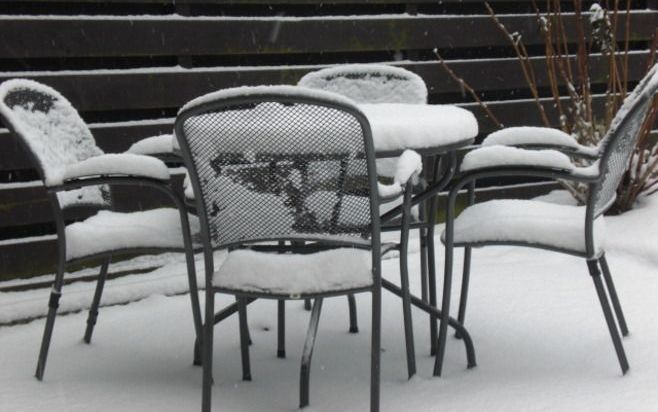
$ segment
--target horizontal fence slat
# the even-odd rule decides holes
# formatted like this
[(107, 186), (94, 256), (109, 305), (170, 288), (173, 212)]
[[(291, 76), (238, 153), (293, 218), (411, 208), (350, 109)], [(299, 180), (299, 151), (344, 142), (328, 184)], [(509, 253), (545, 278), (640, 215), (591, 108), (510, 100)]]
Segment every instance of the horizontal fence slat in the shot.
[[(38, 72), (0, 72), (0, 81), (19, 76), (32, 79), (49, 85), (64, 94), (80, 112), (172, 108), (178, 108), (188, 101), (203, 94), (225, 88), (266, 84), (295, 84), (302, 75), (325, 66), (267, 66), (246, 68), (236, 67), (223, 67), (199, 69), (189, 69), (181, 68), (121, 70)], [(517, 58), (447, 61), (448, 66), (465, 79), (475, 90), (483, 92), (527, 88)], [(415, 72), (423, 78), (432, 94), (458, 93), (462, 90), (460, 85), (449, 77), (438, 62), (412, 62), (395, 64)], [(640, 79), (645, 74), (648, 51), (634, 51), (629, 54), (629, 77), (631, 81)], [(605, 84), (608, 71), (606, 57), (595, 57), (590, 60), (592, 84)], [(537, 75), (537, 83), (540, 88), (549, 86), (545, 68), (545, 57), (531, 58)]]
[[(113, 16), (92, 16), (85, 18), (60, 16), (34, 17), (0, 16), (0, 55), (13, 59), (57, 57), (200, 55), (227, 55), (362, 51), (481, 47), (485, 38), (487, 46), (509, 46), (509, 41), (486, 15), (459, 16), (455, 15), (425, 16), (393, 15), (319, 18), (224, 18), (208, 17), (204, 18), (172, 16), (129, 17)], [(534, 15), (500, 15), (500, 19), (510, 32), (522, 33), (525, 44), (539, 44), (543, 41)], [(630, 31), (632, 40), (647, 40), (653, 35), (658, 22), (658, 11), (632, 11)], [(571, 39), (577, 35), (573, 15), (565, 15), (564, 21)], [(623, 35), (625, 24), (624, 13), (620, 13), (619, 33)]]

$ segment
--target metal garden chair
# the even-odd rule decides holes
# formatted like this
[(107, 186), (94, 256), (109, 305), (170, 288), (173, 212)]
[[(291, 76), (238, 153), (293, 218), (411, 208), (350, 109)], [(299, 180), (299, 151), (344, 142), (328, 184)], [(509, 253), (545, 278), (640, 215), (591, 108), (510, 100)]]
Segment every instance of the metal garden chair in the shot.
[[(308, 73), (299, 80), (298, 86), (333, 92), (347, 97), (360, 104), (395, 103), (418, 104), (427, 104), (428, 91), (426, 85), (421, 77), (414, 73), (401, 67), (379, 64), (350, 64), (335, 66)], [(434, 288), (428, 288), (428, 267), (429, 269), (429, 283), (434, 284), (435, 273), (434, 268), (433, 219), (425, 225), (416, 210), (412, 215), (411, 226), (420, 230), (421, 274), (422, 296), (425, 301), (429, 300), (432, 304), (436, 304)], [(395, 174), (395, 158), (376, 159), (378, 176), (391, 177)], [(382, 231), (400, 231), (400, 221), (390, 220), (382, 224)], [(430, 316), (431, 353), (434, 354), (436, 343), (436, 323)], [(434, 175), (435, 181), (439, 176), (439, 164), (425, 164), (426, 177)], [(351, 331), (357, 331), (355, 300), (349, 299), (350, 313), (355, 313), (351, 318)], [(438, 204), (432, 199), (427, 215), (434, 217)], [(415, 364), (408, 365), (410, 378), (415, 372)], [(382, 201), (382, 203), (400, 201), (393, 198)], [(407, 337), (408, 344), (413, 345), (413, 338)], [(405, 316), (405, 322), (411, 323), (410, 314), (408, 320)], [(420, 215), (425, 211), (421, 203)], [(409, 350), (413, 353), (414, 349), (410, 346)]]
[[(444, 290), (442, 306), (443, 316), (448, 317), (450, 301), (454, 247), (465, 247), (465, 258), (458, 320), (464, 322), (470, 273), (471, 247), (494, 245), (518, 245), (545, 249), (581, 257), (585, 259), (596, 290), (622, 371), (625, 374), (629, 366), (606, 293), (606, 286), (622, 334), (626, 335), (628, 330), (602, 246), (604, 223), (603, 213), (615, 202), (617, 188), (632, 156), (640, 128), (658, 89), (658, 65), (656, 65), (627, 98), (615, 117), (607, 134), (597, 149), (576, 145), (570, 137), (553, 130), (541, 128), (513, 128), (498, 132), (488, 138), (483, 147), (469, 152), (460, 166), (461, 177), (450, 192), (446, 226), (442, 239), (446, 247)], [(583, 207), (560, 205), (528, 200), (494, 200), (469, 206), (455, 219), (455, 204), (459, 191), (468, 186), (472, 205), (474, 184), (477, 179), (506, 176), (528, 176), (572, 181), (587, 185), (589, 192), (587, 204)], [(435, 375), (441, 375), (448, 323), (442, 320), (439, 335), (439, 346), (435, 366)], [(570, 156), (591, 159), (590, 166), (579, 166), (571, 162)], [(522, 147), (501, 146), (511, 143)], [(601, 281), (601, 270), (605, 283)]]
[[(67, 265), (87, 260), (103, 259), (84, 335), (84, 342), (90, 343), (109, 266), (112, 256), (123, 254), (142, 254), (169, 251), (189, 251), (186, 255), (195, 330), (200, 335), (201, 323), (189, 222), (182, 198), (171, 189), (168, 169), (161, 161), (150, 157), (131, 154), (105, 154), (98, 148), (88, 127), (68, 100), (52, 88), (31, 80), (15, 79), (0, 83), (0, 119), (19, 140), (32, 160), (44, 184), (53, 209), (58, 239), (58, 260), (36, 372), (36, 376), (40, 381), (43, 377), (50, 343)], [(133, 185), (153, 188), (169, 196), (177, 207), (129, 213), (113, 213), (110, 187), (115, 185)], [(98, 210), (97, 214), (84, 220), (66, 225), (65, 213), (79, 206), (91, 207)], [(192, 224), (198, 231), (198, 220)]]
[[(251, 380), (245, 306), (257, 298), (281, 300), (310, 299), (314, 302), (300, 370), (300, 407), (308, 406), (311, 359), (323, 298), (362, 292), (372, 292), (371, 389), (371, 410), (378, 411), (381, 317), (381, 285), (380, 262), (382, 254), (398, 246), (380, 244), (379, 198), (373, 145), (368, 121), (350, 100), (334, 94), (289, 86), (263, 86), (222, 90), (196, 99), (184, 106), (176, 119), (175, 130), (189, 175), (200, 222), (205, 264), (206, 303), (202, 361), (203, 369), (203, 411), (211, 410), (214, 297), (219, 292), (235, 295), (239, 306), (243, 379)], [(214, 270), (213, 250), (228, 249), (229, 255), (218, 270)]]

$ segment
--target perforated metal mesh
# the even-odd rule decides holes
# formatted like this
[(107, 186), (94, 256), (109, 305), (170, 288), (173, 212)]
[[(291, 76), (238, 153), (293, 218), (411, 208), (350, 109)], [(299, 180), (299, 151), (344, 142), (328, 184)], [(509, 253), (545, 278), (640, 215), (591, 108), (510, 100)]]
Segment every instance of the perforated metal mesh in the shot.
[(643, 122), (651, 103), (653, 96), (656, 92), (656, 84), (649, 85), (645, 78), (637, 87), (631, 96), (632, 100), (623, 106), (613, 122), (612, 127), (603, 142), (603, 152), (601, 168), (602, 182), (594, 195), (594, 215), (597, 216), (605, 212), (612, 204), (616, 198), (617, 189), (629, 164), (630, 158), (633, 153)]
[(209, 110), (186, 119), (176, 126), (187, 146), (198, 177), (202, 201), (207, 213), (211, 241), (215, 247), (251, 241), (286, 238), (323, 239), (331, 238), (361, 243), (367, 238), (371, 227), (370, 195), (364, 136), (361, 125), (353, 115), (342, 110), (309, 103), (278, 103), (275, 98), (253, 97), (254, 102)]
[[(14, 131), (18, 138), (23, 140), (38, 162), (47, 185), (61, 183), (61, 173), (66, 166), (103, 153), (97, 146), (93, 137), (87, 126), (77, 112), (65, 98), (49, 87), (30, 80), (17, 79), (4, 82), (0, 87), (0, 113), (2, 118)], [(85, 188), (58, 194), (62, 207), (81, 204), (107, 205), (110, 199), (108, 186), (98, 186)]]

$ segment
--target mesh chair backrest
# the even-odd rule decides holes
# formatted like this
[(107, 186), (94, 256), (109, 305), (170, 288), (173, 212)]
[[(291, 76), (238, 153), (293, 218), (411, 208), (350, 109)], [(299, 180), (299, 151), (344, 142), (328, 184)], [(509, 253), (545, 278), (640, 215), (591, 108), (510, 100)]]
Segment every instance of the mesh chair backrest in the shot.
[(617, 113), (607, 134), (602, 141), (602, 153), (600, 167), (602, 178), (601, 182), (592, 194), (592, 198), (594, 206), (594, 217), (598, 216), (603, 213), (612, 205), (616, 198), (617, 188), (626, 170), (638, 139), (640, 130), (658, 87), (658, 70), (656, 65), (631, 93)]
[(182, 109), (176, 121), (176, 133), (187, 165), (199, 208), (205, 217), (211, 244), (216, 248), (255, 241), (291, 239), (308, 240), (333, 240), (355, 244), (367, 244), (372, 222), (372, 191), (375, 181), (368, 178), (369, 165), (374, 164), (369, 124), (352, 105), (342, 104), (332, 98), (319, 99), (317, 95), (332, 95), (318, 92), (311, 97), (298, 87), (267, 87), (231, 89), (201, 98), (201, 104)]
[(97, 147), (90, 131), (78, 113), (64, 97), (52, 88), (30, 80), (14, 79), (0, 84), (0, 114), (17, 136), (21, 138), (37, 160), (44, 179), (47, 185), (57, 184), (61, 179), (61, 172), (65, 166), (104, 153)]
[(333, 67), (309, 73), (300, 79), (297, 85), (305, 87), (333, 92), (348, 97), (358, 103), (396, 103), (425, 104), (427, 100), (427, 88), (423, 80), (416, 74), (400, 67), (374, 64), (357, 64), (353, 65), (345, 65)]

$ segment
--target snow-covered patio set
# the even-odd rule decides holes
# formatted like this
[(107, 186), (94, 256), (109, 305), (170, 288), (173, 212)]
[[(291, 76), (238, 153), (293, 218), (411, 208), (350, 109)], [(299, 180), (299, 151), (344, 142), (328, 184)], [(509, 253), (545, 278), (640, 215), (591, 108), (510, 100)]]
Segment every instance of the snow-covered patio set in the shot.
[[(612, 205), (645, 116), (658, 89), (658, 65), (654, 66), (626, 99), (599, 147), (582, 146), (560, 130), (535, 127), (511, 127), (492, 133), (478, 146), (473, 145), (479, 129), (473, 114), (453, 105), (427, 105), (427, 88), (420, 77), (400, 67), (367, 64), (336, 66), (306, 74), (297, 85), (242, 87), (217, 91), (194, 99), (179, 109), (173, 133), (144, 139), (122, 154), (104, 154), (74, 107), (57, 90), (31, 80), (17, 79), (0, 83), (0, 119), (28, 150), (46, 188), (54, 212), (58, 238), (58, 262), (37, 362), (36, 378), (43, 380), (67, 266), (84, 261), (103, 259), (88, 313), (84, 341), (91, 344), (110, 264), (118, 255), (184, 252), (185, 262), (177, 268), (186, 272), (192, 321), (181, 340), (189, 344), (188, 359), (198, 367), (203, 412), (222, 408), (224, 393), (216, 394), (227, 370), (220, 358), (230, 355), (219, 341), (238, 336), (243, 381), (252, 381), (250, 347), (259, 337), (252, 320), (263, 317), (262, 298), (276, 301), (276, 355), (286, 358), (286, 300), (303, 301), (310, 314), (299, 373), (299, 407), (309, 406), (311, 362), (324, 298), (345, 296), (350, 333), (358, 333), (357, 295), (362, 307), (370, 294), (370, 411), (389, 409), (417, 401), (401, 399), (388, 404), (387, 392), (380, 389), (382, 371), (403, 365), (388, 365), (382, 341), (396, 338), (391, 306), (401, 304), (404, 353), (408, 379), (417, 375), (415, 328), (427, 341), (433, 360), (432, 376), (442, 376), (449, 342), (463, 345), (467, 368), (476, 366), (475, 339), (465, 327), (473, 249), (489, 245), (528, 246), (583, 258), (586, 265), (567, 265), (573, 277), (589, 272), (622, 374), (630, 369), (622, 340), (629, 332), (605, 251), (606, 227), (603, 215)], [(475, 203), (476, 181), (509, 177), (579, 182), (589, 188), (588, 202), (582, 206), (538, 200), (499, 199)], [(120, 184), (152, 188), (168, 195), (175, 207), (125, 213), (112, 211), (112, 187)], [(98, 207), (97, 215), (66, 225), (66, 210), (82, 205)], [(141, 320), (131, 318), (134, 344), (153, 351)], [(457, 314), (451, 317), (452, 278), (463, 255)], [(172, 183), (169, 163), (173, 158), (187, 170), (182, 190)], [(448, 191), (442, 235), (435, 237), (440, 192)], [(268, 396), (245, 399), (245, 410), (268, 410)], [(411, 309), (422, 311), (429, 320), (420, 331)], [(340, 356), (341, 361), (366, 366), (350, 351)], [(390, 262), (398, 264), (399, 276), (390, 276)], [(536, 318), (536, 334), (549, 333)], [(443, 279), (437, 283), (437, 266), (443, 263)], [(365, 403), (337, 407), (363, 410)], [(418, 233), (420, 250), (409, 247)], [(224, 327), (236, 314), (237, 328)], [(459, 198), (466, 198), (466, 208), (459, 213)], [(385, 290), (401, 300), (384, 299)], [(31, 358), (13, 360), (27, 366)], [(172, 408), (197, 408), (193, 403)], [(449, 326), (458, 338), (450, 341)], [(338, 398), (342, 393), (325, 389)]]

